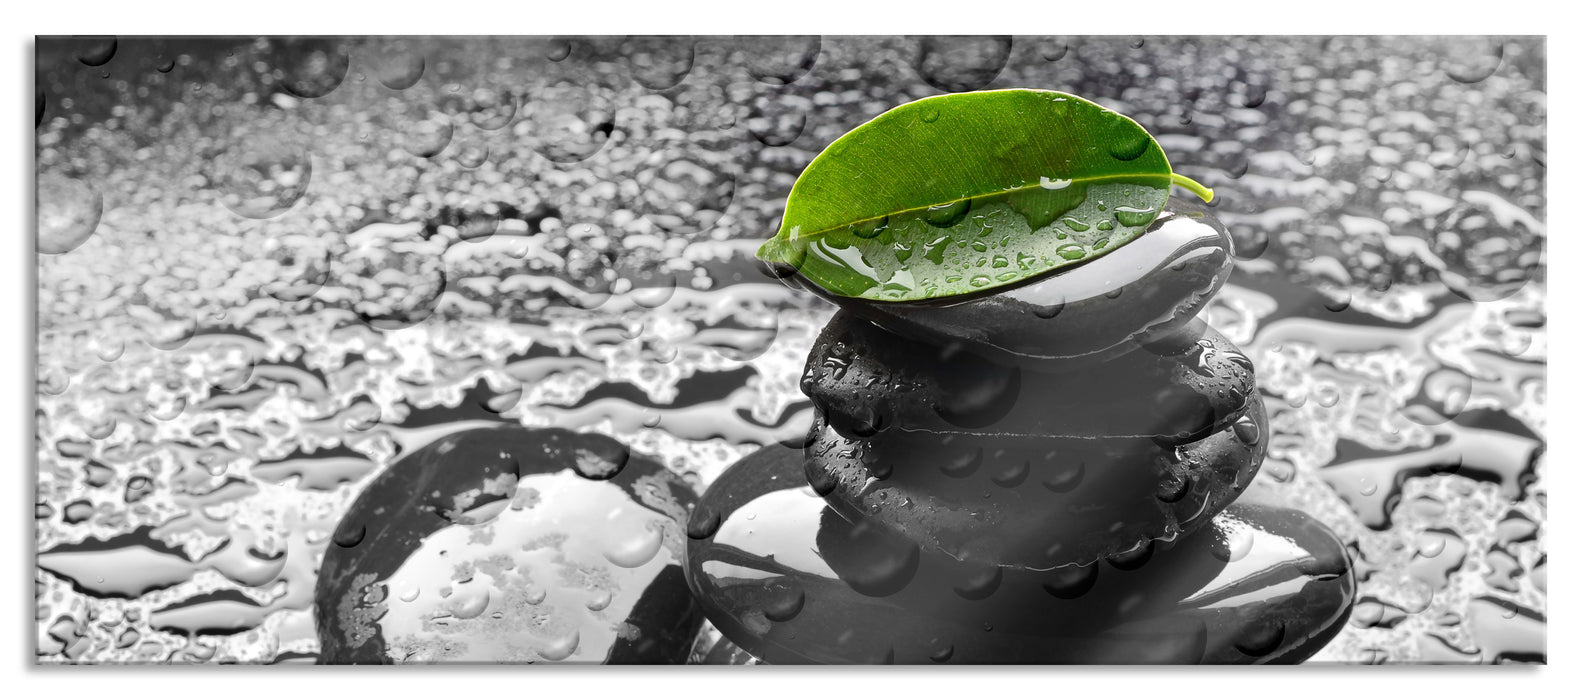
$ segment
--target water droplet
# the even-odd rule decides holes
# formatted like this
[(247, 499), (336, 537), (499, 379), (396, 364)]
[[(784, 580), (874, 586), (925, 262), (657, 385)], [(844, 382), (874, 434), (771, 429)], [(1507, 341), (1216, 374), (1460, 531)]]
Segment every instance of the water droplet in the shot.
[(449, 613), (458, 620), (464, 620), (476, 618), (486, 610), (490, 601), (490, 592), (488, 587), (475, 585), (467, 586), (462, 594), (454, 597), (449, 602)]
[(806, 597), (804, 591), (792, 584), (791, 587), (784, 588), (777, 591), (775, 596), (764, 605), (763, 612), (766, 619), (775, 622), (784, 622), (792, 619), (800, 613), (805, 605)]
[(92, 67), (102, 66), (112, 60), (118, 49), (118, 38), (113, 36), (101, 36), (99, 37), (78, 37), (79, 41), (83, 42), (76, 54), (76, 58), (85, 65)]
[(347, 548), (355, 547), (362, 542), (366, 535), (366, 525), (343, 522), (334, 531), (332, 537), (333, 543), (340, 547)]
[(279, 45), (272, 52), (272, 61), (283, 75), (280, 85), (289, 94), (296, 97), (310, 99), (324, 97), (337, 89), (349, 73), (350, 55), (341, 49), (328, 47), (306, 50), (301, 46)]
[(1080, 597), (1092, 589), (1098, 578), (1098, 567), (1094, 565), (1081, 566), (1069, 565), (1050, 570), (1045, 576), (1043, 586), (1046, 592), (1057, 598), (1068, 600)]
[(528, 589), (524, 594), (524, 601), (531, 605), (538, 605), (543, 603), (547, 596), (547, 590), (542, 588), (533, 587)]
[(426, 116), (403, 125), (402, 148), (413, 156), (421, 158), (431, 158), (442, 152), (450, 144), (454, 134), (454, 123), (448, 115), (437, 111), (430, 111)]
[(925, 221), (936, 227), (947, 228), (955, 225), (965, 218), (971, 207), (971, 200), (963, 199), (954, 202), (932, 206), (927, 209), (924, 214)]
[(930, 660), (936, 663), (947, 663), (954, 654), (954, 649), (953, 645), (936, 643), (933, 650), (929, 656)]
[(987, 598), (1000, 588), (1003, 577), (1003, 570), (998, 566), (991, 565), (974, 572), (958, 585), (953, 586), (954, 593), (967, 600), (982, 600)]
[(593, 446), (580, 447), (576, 450), (572, 467), (578, 475), (591, 480), (607, 480), (613, 478), (622, 471), (630, 459), (630, 450), (624, 444), (612, 439), (597, 440)]
[(1258, 108), (1266, 101), (1268, 92), (1268, 87), (1260, 83), (1249, 83), (1245, 85), (1245, 91), (1242, 97), (1242, 103), (1245, 108)]
[(1078, 244), (1065, 244), (1056, 249), (1055, 253), (1067, 260), (1079, 260), (1086, 256), (1086, 249), (1082, 246)]
[(1038, 318), (1047, 320), (1052, 319), (1059, 315), (1065, 308), (1066, 302), (1063, 300), (1056, 303), (1050, 304), (1036, 304), (1030, 305), (1031, 312)]
[(760, 82), (771, 85), (788, 85), (798, 80), (812, 70), (821, 52), (822, 41), (820, 36), (795, 36), (776, 35), (772, 36), (738, 36), (738, 45), (749, 74)]
[(1145, 226), (1154, 220), (1157, 215), (1157, 210), (1150, 208), (1139, 208), (1124, 206), (1117, 206), (1114, 213), (1117, 220), (1122, 226), (1134, 227)]
[(700, 504), (696, 507), (688, 521), (687, 530), (688, 537), (692, 539), (706, 539), (712, 537), (719, 530), (722, 520), (721, 514), (716, 510)]
[[(871, 239), (876, 237), (885, 231), (888, 226), (888, 216), (884, 216), (877, 219), (871, 219), (853, 224), (850, 228), (851, 233), (859, 238), (866, 239)], [(901, 245), (898, 241), (897, 246)]]
[(1455, 81), (1468, 84), (1477, 83), (1493, 75), (1503, 61), (1505, 47), (1503, 42), (1493, 38), (1459, 37), (1454, 39), (1464, 40), (1470, 44), (1456, 47), (1451, 54), (1451, 59), (1445, 67), (1446, 74)]
[(625, 58), (635, 81), (649, 90), (660, 91), (667, 90), (681, 84), (694, 67), (696, 55), (694, 38), (687, 36), (637, 36), (627, 38), (620, 47), (620, 52)]
[[(482, 166), (488, 160), (490, 153), (489, 147), (485, 144), (473, 143), (467, 143), (459, 149), (453, 156), (457, 163), (466, 169), (475, 169)], [(495, 231), (492, 225), (489, 230), (490, 235)]]
[(380, 83), (390, 89), (400, 91), (413, 87), (423, 77), (426, 67), (426, 58), (403, 41), (397, 40), (382, 46), (376, 57), (375, 75)]
[(466, 104), (469, 119), (474, 126), (483, 131), (492, 131), (501, 129), (509, 125), (516, 114), (518, 107), (518, 97), (513, 91), (506, 89), (498, 89), (483, 87), (474, 90)]
[(850, 523), (827, 509), (818, 537), (819, 552), (834, 571), (853, 590), (865, 596), (882, 597), (895, 594), (905, 588), (915, 578), (920, 562), (920, 549), (916, 543), (896, 535), (869, 521)]
[(103, 197), (97, 190), (81, 180), (72, 179), (53, 174), (39, 175), (35, 192), (36, 199), (37, 233), (36, 245), (39, 253), (58, 255), (70, 252), (84, 243), (95, 233), (104, 211)]
[(1129, 550), (1108, 556), (1107, 561), (1115, 568), (1126, 571), (1134, 570), (1140, 568), (1150, 560), (1155, 548), (1155, 540), (1149, 540)]
[(539, 654), (546, 660), (554, 662), (562, 661), (570, 657), (577, 649), (580, 643), (580, 632), (574, 628), (566, 636), (551, 641), (539, 650)]
[(1245, 444), (1250, 445), (1255, 445), (1261, 440), (1261, 431), (1259, 426), (1255, 420), (1250, 416), (1245, 415), (1233, 422), (1233, 430), (1238, 439)]
[(1251, 527), (1237, 521), (1227, 521), (1226, 530), (1214, 533), (1215, 537), (1210, 547), (1210, 551), (1213, 556), (1223, 562), (1232, 563), (1241, 560), (1250, 552), (1254, 539), (1253, 531)]
[(640, 532), (632, 534), (605, 551), (605, 556), (611, 563), (624, 568), (638, 568), (652, 561), (660, 551), (663, 543), (663, 530), (656, 522), (652, 522)]
[(1324, 305), (1329, 311), (1336, 312), (1344, 311), (1350, 307), (1352, 299), (1350, 292), (1342, 291), (1338, 298), (1330, 299), (1326, 299)]
[(160, 73), (169, 73), (174, 69), (176, 62), (174, 58), (161, 57), (159, 61), (156, 65), (156, 70)]
[(126, 346), (125, 341), (120, 338), (101, 338), (98, 341), (95, 351), (95, 355), (103, 362), (110, 363), (114, 362), (123, 356)]
[(1066, 42), (1058, 40), (1045, 40), (1040, 47), (1040, 55), (1047, 61), (1051, 62), (1060, 60), (1066, 56), (1069, 50), (1069, 46)]
[(557, 37), (550, 40), (546, 49), (545, 55), (547, 59), (553, 62), (560, 62), (568, 58), (572, 50), (572, 42), (566, 39)]
[(278, 132), (261, 134), (245, 141), (234, 144), (213, 161), (210, 182), (225, 207), (238, 215), (251, 219), (269, 219), (283, 214), (294, 207), (307, 191), (312, 179), (312, 158), (295, 135)]
[(920, 39), (912, 67), (924, 81), (935, 88), (948, 92), (960, 92), (980, 89), (992, 83), (1004, 68), (1011, 52), (1012, 38), (1008, 36), (928, 36)]
[(925, 113), (921, 116), (921, 120), (926, 123), (933, 123), (937, 122), (939, 115), (938, 111), (933, 109), (923, 112)]
[(1237, 650), (1251, 657), (1263, 657), (1273, 653), (1279, 648), (1284, 639), (1286, 631), (1285, 624), (1277, 620), (1271, 620), (1248, 631), (1243, 638), (1234, 643)]
[(1031, 472), (1031, 465), (1025, 461), (1013, 463), (1013, 464), (991, 477), (992, 482), (1004, 488), (1013, 488), (1021, 484)]
[(1328, 408), (1334, 407), (1338, 404), (1340, 397), (1338, 390), (1328, 384), (1319, 386), (1315, 392), (1318, 405)]
[(1058, 493), (1068, 493), (1075, 489), (1081, 482), (1085, 474), (1085, 463), (1081, 461), (1074, 461), (1066, 460), (1060, 462), (1054, 474), (1044, 480), (1043, 484), (1048, 490)]
[(1074, 232), (1085, 232), (1091, 227), (1086, 223), (1068, 217), (1060, 220), (1060, 223)]
[(1125, 161), (1135, 160), (1149, 150), (1152, 139), (1140, 126), (1123, 116), (1116, 114), (1107, 135), (1107, 142), (1110, 155), (1118, 160)]
[(1359, 480), (1359, 486), (1358, 490), (1361, 495), (1366, 496), (1371, 496), (1377, 492), (1378, 486), (1371, 480), (1365, 477), (1364, 477)]
[(983, 458), (982, 450), (977, 448), (957, 450), (946, 459), (941, 462), (941, 471), (947, 476), (955, 478), (964, 478), (976, 472), (981, 465)]
[(610, 605), (613, 599), (611, 592), (606, 590), (597, 591), (586, 603), (587, 609), (595, 612), (602, 611)]
[(1438, 533), (1426, 532), (1419, 534), (1415, 542), (1416, 551), (1422, 558), (1435, 558), (1444, 551), (1448, 540), (1446, 535)]

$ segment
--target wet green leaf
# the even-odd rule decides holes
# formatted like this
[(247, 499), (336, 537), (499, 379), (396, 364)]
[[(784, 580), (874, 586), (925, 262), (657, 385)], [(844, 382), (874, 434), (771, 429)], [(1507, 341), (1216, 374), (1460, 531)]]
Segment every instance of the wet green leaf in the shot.
[(1102, 256), (1141, 235), (1158, 215), (1175, 183), (1209, 200), (1213, 192), (1173, 172), (1159, 144), (1133, 120), (1081, 98), (1058, 92), (1016, 89), (953, 94), (927, 98), (896, 107), (839, 138), (809, 164), (792, 188), (780, 231), (757, 252), (765, 261), (797, 267), (802, 276), (837, 295), (884, 301), (915, 301), (969, 293), (1005, 285)]

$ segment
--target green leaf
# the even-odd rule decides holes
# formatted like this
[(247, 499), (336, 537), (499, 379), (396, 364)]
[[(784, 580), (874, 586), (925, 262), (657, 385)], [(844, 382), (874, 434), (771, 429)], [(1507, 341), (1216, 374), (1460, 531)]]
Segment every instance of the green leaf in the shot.
[(1173, 171), (1159, 144), (1133, 120), (1081, 98), (1058, 92), (1018, 89), (951, 94), (926, 98), (891, 109), (836, 140), (808, 165), (791, 190), (780, 231), (757, 252), (765, 261), (797, 267), (802, 276), (836, 295), (883, 301), (916, 301), (982, 291), (1094, 259), (1140, 236), (1158, 215), (1174, 182), (1209, 200), (1213, 192)]

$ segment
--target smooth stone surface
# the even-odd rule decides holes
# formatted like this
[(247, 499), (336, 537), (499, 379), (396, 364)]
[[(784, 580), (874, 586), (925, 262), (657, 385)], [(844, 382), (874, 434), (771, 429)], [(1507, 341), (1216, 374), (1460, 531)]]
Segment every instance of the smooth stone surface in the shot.
[(1344, 625), (1356, 584), (1345, 547), (1327, 527), (1300, 512), (1256, 503), (1235, 503), (1198, 534), (1109, 562), (1042, 572), (968, 564), (926, 552), (878, 527), (851, 524), (798, 483), (800, 452), (776, 445), (749, 456), (724, 473), (703, 496), (693, 518), (695, 538), (688, 545), (688, 580), (710, 619), (736, 646), (770, 663), (1029, 664), (1235, 664), (1299, 662), (1320, 650)]
[(1144, 437), (1188, 443), (1222, 429), (1245, 409), (1248, 398), (1256, 393), (1253, 365), (1246, 355), (1204, 321), (1195, 319), (1179, 331), (1112, 360), (1071, 370), (1058, 363), (1028, 362), (1005, 365), (955, 346), (933, 346), (897, 336), (844, 311), (834, 316), (812, 346), (800, 386), (840, 434), (857, 439), (888, 431), (967, 434), (990, 436)]
[(1197, 442), (1165, 447), (1145, 439), (1082, 439), (986, 440), (956, 436), (852, 440), (824, 426), (805, 451), (805, 475), (809, 484), (849, 520), (869, 518), (924, 546), (964, 560), (1043, 569), (1074, 563), (1082, 564), (1131, 549), (1148, 540), (1172, 539), (1201, 527), (1233, 501), (1256, 474), (1266, 451), (1267, 422), (1262, 400), (1255, 395), (1245, 414), (1231, 425)]
[(1136, 239), (1089, 262), (1036, 277), (1018, 285), (923, 302), (884, 302), (833, 295), (789, 269), (777, 274), (807, 290), (899, 334), (933, 343), (963, 341), (988, 354), (1057, 359), (1111, 353), (1126, 341), (1151, 339), (1180, 327), (1195, 316), (1222, 285), (1233, 266), (1232, 241), (1225, 226), (1196, 200), (1172, 196), (1147, 231)]
[(703, 616), (686, 589), (682, 567), (685, 516), (697, 497), (679, 477), (608, 436), (508, 426), (461, 431), (440, 439), (396, 462), (369, 484), (343, 517), (324, 556), (316, 593), (315, 615), (322, 646), (322, 664), (483, 662), (684, 663)]

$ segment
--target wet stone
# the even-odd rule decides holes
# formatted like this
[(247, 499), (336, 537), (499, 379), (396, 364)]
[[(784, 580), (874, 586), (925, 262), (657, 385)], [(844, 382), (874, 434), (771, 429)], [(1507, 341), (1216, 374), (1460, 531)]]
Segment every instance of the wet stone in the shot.
[(845, 438), (825, 425), (805, 452), (804, 474), (809, 483), (822, 485), (830, 506), (850, 519), (876, 521), (925, 546), (962, 560), (1043, 569), (1073, 563), (1086, 563), (1131, 550), (1141, 542), (1170, 538), (1199, 529), (1228, 505), (1255, 476), (1265, 452), (1266, 415), (1261, 401), (1255, 394), (1242, 417), (1262, 429), (1251, 435), (1232, 424), (1195, 442), (1169, 446), (1139, 438), (982, 438), (952, 434), (911, 433), (901, 438), (889, 432), (870, 439)]
[(885, 302), (831, 295), (815, 284), (793, 277), (803, 288), (899, 334), (935, 344), (962, 342), (989, 356), (1055, 359), (1102, 359), (1126, 351), (1128, 341), (1150, 341), (1186, 325), (1220, 288), (1233, 266), (1232, 243), (1226, 227), (1201, 204), (1173, 196), (1143, 236), (1091, 261), (1028, 279), (1024, 283), (973, 294), (916, 302)]
[(1251, 360), (1224, 337), (1199, 319), (1173, 333), (1107, 362), (1073, 368), (1064, 363), (1029, 362), (1005, 363), (988, 359), (957, 344), (936, 346), (906, 340), (846, 312), (839, 312), (812, 346), (801, 387), (839, 433), (849, 437), (866, 437), (881, 431), (930, 434), (945, 433), (1000, 437), (1098, 436), (1151, 438), (1174, 443), (1195, 441), (1223, 429), (1244, 412), (1250, 397), (1257, 393)]
[(603, 435), (510, 426), (462, 431), (440, 439), (399, 460), (369, 484), (343, 517), (327, 546), (316, 591), (315, 616), (323, 649), (320, 661), (327, 664), (557, 662), (596, 663), (683, 663), (701, 622), (701, 611), (686, 589), (681, 563), (686, 539), (685, 516), (696, 497), (684, 481), (654, 461)]
[[(852, 523), (795, 483), (803, 459), (798, 450), (769, 446), (726, 471), (702, 497), (702, 504), (724, 518), (714, 536), (688, 542), (688, 581), (713, 624), (724, 634), (715, 663), (742, 663), (754, 657), (775, 664), (819, 663), (1222, 664), (1297, 663), (1317, 652), (1342, 629), (1351, 608), (1355, 582), (1346, 548), (1328, 528), (1300, 512), (1256, 502), (1252, 496), (1229, 507), (1198, 533), (1152, 547), (1146, 557), (1040, 571), (1004, 567), (987, 577), (983, 565), (960, 562), (877, 528)], [(772, 614), (790, 590), (802, 601), (794, 616)], [(889, 582), (881, 591), (871, 588), (875, 578)]]

